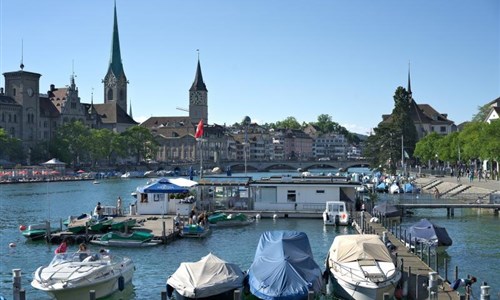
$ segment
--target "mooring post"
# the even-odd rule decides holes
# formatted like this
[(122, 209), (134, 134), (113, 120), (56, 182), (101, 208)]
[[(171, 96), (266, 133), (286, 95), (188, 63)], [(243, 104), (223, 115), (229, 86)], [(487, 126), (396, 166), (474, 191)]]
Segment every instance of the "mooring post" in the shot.
[(420, 258), (423, 262), (423, 254), (424, 250), (423, 243), (420, 243)]
[[(308, 291), (308, 300), (314, 300), (314, 291)], [(235, 300), (237, 300), (236, 297)]]
[(448, 263), (447, 258), (444, 258), (444, 271), (445, 279), (444, 277), (445, 282), (449, 282), (448, 279)]
[(96, 291), (94, 290), (90, 290), (89, 293), (89, 299), (92, 300), (96, 300)]
[(383, 231), (382, 234), (382, 240), (384, 243), (385, 244), (386, 244), (388, 240), (387, 233), (388, 235), (387, 231)]
[(481, 287), (481, 291), (480, 298), (482, 300), (490, 300), (490, 286), (486, 285), (482, 285)]
[(415, 287), (415, 299), (419, 299), (419, 291), (420, 287), (419, 282), (419, 275), (417, 272), (416, 276)]
[(391, 299), (390, 296), (390, 294), (388, 293), (384, 293), (383, 296), (383, 300), (387, 300)]
[(361, 211), (360, 216), (361, 222), (360, 220), (361, 226), (361, 233), (364, 233), (364, 213), (365, 212)]
[(26, 293), (24, 289), (21, 289), (19, 295), (19, 300), (26, 300)]
[(14, 269), (12, 270), (13, 276), (13, 299), (16, 300), (20, 300), (21, 281), (21, 269)]
[[(437, 272), (429, 272), (428, 290), (430, 295), (437, 295), (438, 287), (438, 277)], [(431, 297), (431, 299), (434, 299), (434, 297)]]
[(439, 275), (438, 262), (438, 253), (436, 248), (435, 257), (435, 270)]
[(166, 226), (165, 221), (162, 221), (162, 237), (163, 243), (166, 243)]
[(59, 231), (62, 231), (63, 229), (63, 221), (61, 217), (60, 220), (60, 224)]
[(455, 279), (453, 280), (457, 280), (458, 278), (458, 274), (459, 270), (458, 272), (458, 266), (455, 266)]
[(236, 289), (235, 291), (234, 289), (233, 298), (235, 300), (240, 300), (241, 298), (241, 291), (240, 289)]
[(431, 248), (428, 244), (427, 251), (427, 264), (430, 268), (430, 260), (431, 252)]
[(161, 300), (167, 300), (167, 291), (161, 291)]
[(50, 223), (51, 222), (47, 221), (45, 223), (46, 234), (45, 235), (47, 244), (48, 242), (49, 244), (51, 232), (50, 231)]

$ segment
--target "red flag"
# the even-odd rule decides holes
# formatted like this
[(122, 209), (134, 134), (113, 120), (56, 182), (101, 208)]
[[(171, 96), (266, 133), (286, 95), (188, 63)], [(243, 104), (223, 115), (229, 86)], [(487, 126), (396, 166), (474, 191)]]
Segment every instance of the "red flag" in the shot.
[(198, 124), (196, 129), (195, 138), (197, 139), (202, 137), (203, 135), (203, 119), (201, 119)]

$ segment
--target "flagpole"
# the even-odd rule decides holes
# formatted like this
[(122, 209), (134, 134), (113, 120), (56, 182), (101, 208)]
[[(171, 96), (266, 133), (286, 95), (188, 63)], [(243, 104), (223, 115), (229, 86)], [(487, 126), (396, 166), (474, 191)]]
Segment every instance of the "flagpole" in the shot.
[(203, 142), (202, 138), (199, 138), (198, 140), (199, 144), (200, 154), (200, 173), (199, 178), (201, 179), (203, 175), (203, 155), (202, 142)]
[(404, 158), (404, 137), (402, 134), (401, 139), (401, 158), (402, 168), (403, 174), (405, 173)]

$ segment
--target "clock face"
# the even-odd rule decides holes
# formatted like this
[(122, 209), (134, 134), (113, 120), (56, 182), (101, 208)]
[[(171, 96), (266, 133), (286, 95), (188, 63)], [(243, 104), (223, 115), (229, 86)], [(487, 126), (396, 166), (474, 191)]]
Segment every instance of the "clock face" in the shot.
[(27, 89), (27, 92), (28, 96), (32, 97), (34, 94), (34, 92), (32, 88), (31, 87)]
[(203, 98), (201, 92), (197, 91), (198, 92), (193, 92), (191, 96), (191, 104), (199, 105), (203, 104)]

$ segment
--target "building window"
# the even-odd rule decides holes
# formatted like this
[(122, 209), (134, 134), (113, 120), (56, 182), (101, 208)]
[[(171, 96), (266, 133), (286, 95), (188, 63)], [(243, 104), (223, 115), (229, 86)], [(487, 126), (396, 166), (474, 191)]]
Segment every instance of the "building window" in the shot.
[(294, 190), (288, 190), (287, 193), (287, 201), (292, 202), (296, 202), (296, 191)]
[(109, 100), (113, 100), (113, 91), (112, 89), (108, 89), (107, 95), (107, 99)]
[(325, 190), (316, 190), (316, 193), (320, 194), (324, 194), (325, 192)]
[(17, 123), (17, 115), (14, 115), (14, 123)]
[(156, 202), (160, 201), (160, 194), (153, 194), (153, 200)]
[(12, 91), (13, 96), (16, 96), (16, 90), (14, 87)]
[(446, 131), (446, 127), (445, 126), (441, 126), (440, 128), (440, 132), (445, 133)]

